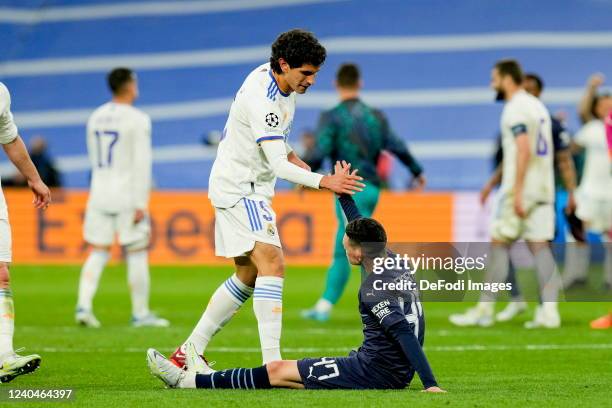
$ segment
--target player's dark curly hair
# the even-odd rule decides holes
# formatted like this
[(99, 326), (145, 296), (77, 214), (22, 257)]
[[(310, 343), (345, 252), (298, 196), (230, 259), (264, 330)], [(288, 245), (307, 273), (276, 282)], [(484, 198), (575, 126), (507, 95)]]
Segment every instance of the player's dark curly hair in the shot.
[(360, 218), (349, 222), (345, 229), (346, 234), (350, 240), (361, 245), (365, 256), (377, 256), (383, 251), (386, 246), (387, 240), (387, 236), (383, 226), (377, 221), (371, 218)]
[(282, 71), (278, 60), (282, 58), (288, 63), (291, 68), (296, 68), (305, 64), (309, 64), (318, 67), (323, 64), (326, 58), (326, 51), (313, 34), (307, 31), (299, 29), (294, 29), (281, 34), (272, 45), (270, 61), (271, 66), (275, 73), (280, 74)]

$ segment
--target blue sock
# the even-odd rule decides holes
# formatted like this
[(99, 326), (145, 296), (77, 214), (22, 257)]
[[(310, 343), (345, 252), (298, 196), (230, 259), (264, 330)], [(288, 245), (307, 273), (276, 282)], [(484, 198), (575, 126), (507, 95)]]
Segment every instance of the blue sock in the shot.
[(269, 379), (266, 367), (265, 365), (260, 367), (250, 369), (246, 368), (238, 368), (219, 371), (212, 374), (197, 374), (195, 380), (196, 384), (196, 388), (202, 388), (213, 389), (217, 388), (222, 389), (267, 389), (272, 388)]

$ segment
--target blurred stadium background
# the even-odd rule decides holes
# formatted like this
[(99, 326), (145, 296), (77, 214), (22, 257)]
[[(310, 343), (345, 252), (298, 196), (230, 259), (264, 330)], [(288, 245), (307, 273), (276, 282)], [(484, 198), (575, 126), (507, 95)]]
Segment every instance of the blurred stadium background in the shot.
[[(152, 203), (158, 250), (151, 253), (153, 263), (216, 263), (212, 253), (212, 212), (203, 193), (216, 149), (203, 143), (209, 134), (223, 128), (229, 104), (247, 72), (268, 58), (270, 43), (284, 30), (299, 26), (315, 32), (330, 53), (313, 90), (299, 99), (290, 143), (299, 147), (301, 132), (316, 127), (319, 112), (337, 102), (332, 84), (337, 65), (348, 60), (361, 65), (365, 84), (364, 99), (383, 109), (397, 133), (408, 142), (412, 152), (424, 164), (429, 193), (394, 200), (409, 185), (410, 177), (402, 165), (394, 165), (388, 185), (393, 192), (383, 196), (377, 216), (393, 226), (390, 232), (395, 241), (465, 241), (486, 239), (487, 223), (474, 194), (490, 174), (501, 105), (494, 103), (488, 84), (491, 66), (498, 58), (512, 56), (521, 61), (525, 70), (540, 73), (546, 84), (544, 99), (552, 112), (565, 112), (570, 130), (579, 129), (576, 106), (588, 75), (612, 65), (611, 0), (538, 1), (442, 1), (250, 0), (160, 2), (97, 0), (70, 1), (1, 0), (0, 5), (0, 35), (3, 50), (0, 56), (0, 79), (12, 90), (15, 119), (26, 142), (40, 134), (46, 139), (67, 191), (56, 195), (56, 203), (44, 217), (31, 211), (27, 194), (7, 192), (12, 212), (16, 262), (77, 262), (83, 258), (80, 221), (89, 175), (83, 124), (91, 111), (109, 98), (104, 76), (113, 66), (126, 65), (138, 71), (141, 95), (137, 104), (153, 118), (155, 196)], [(289, 191), (276, 201), (291, 262), (325, 264), (331, 255), (333, 227), (331, 195), (309, 195), (307, 199)], [(4, 156), (0, 159), (0, 173), (5, 178), (15, 171)], [(280, 181), (284, 190), (292, 187)]]
[[(26, 142), (40, 135), (47, 141), (49, 152), (62, 175), (63, 189), (54, 191), (54, 203), (45, 213), (32, 210), (30, 191), (5, 187), (13, 232), (14, 263), (11, 270), (17, 317), (15, 344), (44, 356), (41, 372), (12, 382), (11, 387), (75, 387), (79, 404), (89, 406), (173, 406), (201, 401), (213, 407), (245, 404), (244, 393), (161, 392), (159, 383), (145, 372), (144, 349), (153, 346), (168, 354), (191, 330), (214, 288), (232, 272), (228, 262), (214, 256), (213, 213), (205, 192), (216, 148), (203, 143), (210, 133), (223, 128), (232, 98), (248, 72), (268, 59), (270, 45), (279, 33), (296, 26), (314, 31), (330, 54), (313, 89), (299, 99), (290, 143), (299, 147), (302, 131), (315, 128), (319, 113), (337, 102), (332, 80), (339, 63), (350, 61), (361, 65), (365, 86), (364, 99), (383, 109), (395, 130), (424, 165), (429, 187), (421, 194), (406, 192), (411, 177), (397, 162), (375, 216), (385, 224), (392, 241), (487, 241), (488, 212), (479, 206), (476, 193), (490, 174), (501, 108), (488, 88), (491, 65), (502, 56), (520, 59), (526, 71), (540, 73), (546, 84), (544, 99), (552, 112), (565, 112), (570, 131), (580, 128), (576, 107), (588, 76), (598, 70), (612, 75), (612, 0), (464, 0), (460, 1), (426, 0), (211, 0), (207, 1), (117, 0), (0, 0), (0, 80), (11, 89), (14, 117)], [(523, 330), (523, 324), (531, 314), (493, 328), (460, 329), (449, 325), (448, 314), (465, 309), (465, 303), (427, 303), (427, 352), (437, 376), (450, 393), (430, 400), (417, 392), (420, 382), (409, 392), (358, 391), (339, 393), (298, 393), (280, 390), (248, 393), (251, 406), (335, 405), (385, 406), (405, 404), (471, 406), (610, 406), (610, 332), (589, 330), (588, 321), (608, 311), (609, 303), (564, 302), (560, 306), (564, 326), (557, 330)], [(89, 173), (85, 141), (85, 121), (92, 110), (110, 98), (105, 81), (107, 71), (122, 64), (138, 72), (141, 96), (137, 104), (153, 118), (155, 192), (151, 204), (154, 229), (152, 248), (152, 308), (172, 321), (170, 329), (129, 328), (129, 299), (123, 265), (111, 265), (104, 274), (95, 305), (104, 329), (87, 331), (73, 324), (79, 272), (87, 251), (81, 236)], [(300, 193), (284, 182), (274, 203), (288, 264), (282, 346), (285, 358), (344, 353), (361, 341), (360, 324), (355, 308), (358, 274), (353, 273), (347, 292), (336, 308), (330, 325), (301, 320), (299, 310), (310, 306), (319, 294), (333, 247), (335, 222), (332, 194), (312, 192)], [(222, 331), (206, 353), (222, 367), (259, 365), (261, 361), (255, 319), (247, 308)], [(0, 173), (7, 184), (15, 172), (4, 156), (0, 154)], [(521, 273), (521, 283), (534, 281), (533, 275)], [(591, 272), (600, 277), (599, 264)]]

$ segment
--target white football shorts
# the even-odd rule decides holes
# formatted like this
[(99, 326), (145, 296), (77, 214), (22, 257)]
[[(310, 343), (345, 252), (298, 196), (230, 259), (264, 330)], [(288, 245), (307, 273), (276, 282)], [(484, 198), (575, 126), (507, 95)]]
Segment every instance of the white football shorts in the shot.
[(527, 203), (525, 209), (528, 214), (526, 218), (521, 218), (517, 216), (514, 210), (513, 195), (509, 194), (500, 193), (497, 198), (494, 209), (491, 227), (491, 237), (497, 240), (508, 242), (513, 242), (522, 238), (528, 241), (539, 242), (551, 241), (554, 237), (555, 225), (555, 215), (553, 203)]
[(98, 209), (92, 208), (88, 208), (86, 212), (84, 226), (84, 240), (90, 244), (100, 246), (111, 246), (116, 235), (120, 245), (125, 246), (142, 242), (148, 244), (150, 237), (151, 230), (150, 219), (146, 216), (139, 224), (134, 224), (134, 210), (124, 211), (117, 213), (108, 213)]
[(576, 193), (576, 216), (581, 220), (587, 224), (587, 229), (600, 233), (609, 232), (612, 228), (612, 200), (601, 199), (597, 199), (580, 192)]
[(276, 215), (267, 199), (261, 196), (253, 194), (239, 200), (232, 208), (215, 208), (215, 255), (232, 258), (245, 255), (253, 249), (256, 242), (266, 243), (282, 248), (276, 224)]

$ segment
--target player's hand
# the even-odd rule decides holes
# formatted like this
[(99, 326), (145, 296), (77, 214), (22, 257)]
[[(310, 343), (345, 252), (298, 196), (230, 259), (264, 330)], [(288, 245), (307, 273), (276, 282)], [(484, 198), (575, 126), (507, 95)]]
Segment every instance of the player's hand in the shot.
[(322, 178), (320, 183), (320, 187), (328, 189), (338, 194), (350, 194), (352, 195), (363, 190), (366, 185), (360, 182), (363, 178), (357, 175), (357, 169), (351, 172), (349, 164), (343, 161), (342, 163), (337, 161), (334, 167), (335, 171), (333, 175), (327, 175)]
[(568, 199), (565, 210), (565, 213), (569, 215), (574, 213), (576, 209), (576, 204), (575, 197), (573, 192), (569, 192), (568, 195)]
[(524, 208), (522, 200), (522, 194), (515, 194), (513, 206), (516, 214), (519, 218), (526, 218), (527, 214)]
[(136, 209), (134, 213), (133, 223), (136, 224), (140, 223), (143, 219), (144, 220), (146, 214), (144, 210), (142, 209)]
[(588, 80), (588, 86), (592, 89), (596, 89), (603, 85), (605, 78), (604, 74), (598, 72), (591, 75)]
[(49, 189), (41, 179), (34, 181), (28, 181), (28, 185), (34, 195), (33, 204), (36, 209), (46, 209), (51, 202), (51, 193)]
[(492, 187), (488, 182), (481, 190), (479, 199), (481, 206), (484, 206), (489, 196), (492, 191)]
[(422, 174), (419, 175), (412, 180), (411, 185), (412, 190), (416, 192), (420, 192), (425, 188), (426, 184), (426, 177)]
[(431, 393), (444, 393), (448, 392), (436, 386), (434, 386), (426, 389), (422, 390), (422, 392)]

